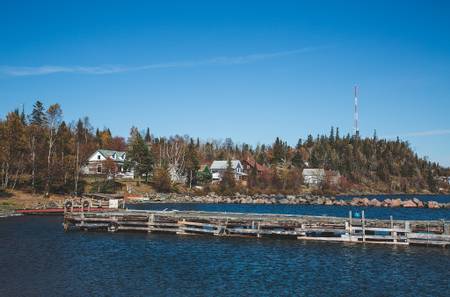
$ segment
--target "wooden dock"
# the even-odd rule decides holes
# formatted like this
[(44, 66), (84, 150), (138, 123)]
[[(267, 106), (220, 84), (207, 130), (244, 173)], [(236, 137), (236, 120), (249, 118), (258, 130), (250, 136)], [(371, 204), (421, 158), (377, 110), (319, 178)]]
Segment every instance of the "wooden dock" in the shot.
[(348, 217), (309, 216), (297, 215), (240, 213), (189, 211), (155, 211), (119, 210), (117, 211), (101, 212), (67, 211), (64, 216), (64, 227), (65, 231), (76, 230), (109, 231), (109, 232), (128, 231), (154, 233), (152, 232), (171, 233), (181, 235), (195, 235), (206, 234), (218, 236), (273, 237), (282, 237), (303, 240), (312, 240), (338, 242), (371, 243), (378, 244), (439, 246), (446, 247), (450, 245), (450, 221), (416, 221), (392, 220), (366, 219), (363, 211), (361, 218), (354, 218), (350, 211)]

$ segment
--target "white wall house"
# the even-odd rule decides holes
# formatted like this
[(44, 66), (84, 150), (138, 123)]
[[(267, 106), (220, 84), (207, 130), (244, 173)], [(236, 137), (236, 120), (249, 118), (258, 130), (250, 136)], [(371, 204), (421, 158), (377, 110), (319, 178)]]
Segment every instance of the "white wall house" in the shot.
[[(226, 160), (215, 160), (211, 165), (210, 169), (212, 174), (212, 177), (213, 181), (218, 181), (222, 180), (224, 174), (228, 166), (228, 161)], [(239, 180), (246, 176), (242, 163), (238, 160), (231, 160), (231, 166), (234, 172), (234, 176), (236, 180)]]
[(326, 177), (325, 171), (324, 169), (312, 168), (307, 168), (302, 170), (302, 172), (304, 183), (309, 186), (318, 186), (324, 182)]
[(82, 174), (90, 175), (105, 174), (106, 172), (104, 167), (105, 165), (105, 161), (109, 159), (115, 163), (116, 167), (116, 176), (124, 178), (133, 178), (134, 174), (133, 171), (125, 171), (123, 167), (126, 156), (126, 152), (122, 151), (118, 151), (110, 150), (99, 149), (92, 154), (88, 159), (85, 165), (81, 169)]

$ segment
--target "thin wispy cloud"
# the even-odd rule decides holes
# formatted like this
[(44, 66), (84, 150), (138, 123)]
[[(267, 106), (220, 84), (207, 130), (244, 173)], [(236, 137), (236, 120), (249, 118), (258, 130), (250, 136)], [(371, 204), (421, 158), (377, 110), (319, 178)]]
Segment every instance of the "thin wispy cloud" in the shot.
[(230, 57), (224, 56), (200, 60), (184, 61), (149, 64), (135, 66), (113, 65), (89, 66), (60, 66), (50, 65), (27, 67), (5, 66), (0, 66), (0, 73), (9, 76), (33, 76), (66, 73), (98, 75), (119, 73), (157, 69), (176, 68), (183, 68), (210, 65), (228, 65), (245, 64), (265, 60), (288, 56), (309, 52), (318, 49), (318, 47), (304, 47), (306, 48), (268, 53), (262, 53), (239, 56), (234, 56)]
[(435, 136), (446, 135), (450, 135), (450, 129), (441, 129), (439, 130), (434, 130), (422, 131), (414, 132), (402, 133), (395, 135), (390, 135), (386, 136), (386, 138), (403, 137), (418, 137)]

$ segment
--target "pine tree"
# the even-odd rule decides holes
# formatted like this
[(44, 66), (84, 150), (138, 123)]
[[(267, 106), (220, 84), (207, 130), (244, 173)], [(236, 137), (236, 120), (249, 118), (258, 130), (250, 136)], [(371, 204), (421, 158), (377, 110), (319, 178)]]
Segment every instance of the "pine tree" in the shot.
[(45, 108), (42, 102), (38, 101), (34, 104), (32, 112), (30, 118), (30, 123), (37, 126), (42, 126), (46, 125), (47, 121), (47, 118), (45, 112)]
[(144, 141), (146, 144), (150, 144), (152, 140), (151, 138), (150, 129), (148, 128), (147, 127), (144, 139)]
[(236, 183), (234, 171), (232, 167), (232, 165), (231, 160), (228, 160), (227, 167), (220, 182), (220, 192), (226, 195), (232, 195), (235, 191), (236, 187)]
[(303, 162), (303, 157), (300, 151), (298, 150), (296, 150), (291, 160), (292, 165), (296, 167), (297, 168), (302, 168), (304, 163)]
[(133, 127), (131, 130), (131, 142), (126, 156), (126, 160), (124, 166), (127, 169), (134, 169), (135, 174), (138, 178), (138, 185), (143, 174), (145, 176), (146, 183), (148, 182), (148, 178), (153, 169), (153, 157), (151, 153), (137, 129)]
[(277, 137), (272, 147), (272, 158), (271, 163), (274, 164), (279, 164), (283, 162), (284, 160), (285, 155), (284, 150), (284, 145), (282, 141), (279, 137)]

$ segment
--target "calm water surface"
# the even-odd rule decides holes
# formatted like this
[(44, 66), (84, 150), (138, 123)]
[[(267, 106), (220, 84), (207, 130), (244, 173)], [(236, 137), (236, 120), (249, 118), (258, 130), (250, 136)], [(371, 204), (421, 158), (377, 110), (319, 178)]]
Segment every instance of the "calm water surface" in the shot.
[(450, 220), (450, 209), (402, 208), (361, 207), (345, 206), (304, 205), (286, 205), (278, 204), (274, 205), (254, 204), (213, 204), (191, 203), (179, 204), (181, 203), (143, 203), (145, 204), (128, 205), (127, 207), (132, 209), (183, 210), (210, 211), (239, 212), (287, 214), (300, 214), (307, 215), (348, 217), (350, 209), (353, 213), (357, 212), (360, 213), (364, 209), (366, 218), (390, 219), (391, 214), (394, 219), (405, 220), (439, 220), (441, 219)]
[[(14, 217), (0, 220), (0, 296), (450, 296), (450, 249), (414, 247), (399, 247), (305, 242), (294, 240), (225, 238), (202, 236), (183, 236), (134, 233), (114, 233), (63, 232), (61, 217)], [(167, 208), (233, 211), (274, 212), (338, 214), (347, 210), (338, 208), (301, 208), (278, 206), (206, 205), (197, 204), (171, 205), (140, 205), (139, 208)], [(407, 217), (416, 215), (406, 212), (397, 214)], [(376, 209), (370, 209), (367, 214), (373, 214)], [(390, 214), (381, 212), (381, 216)]]

